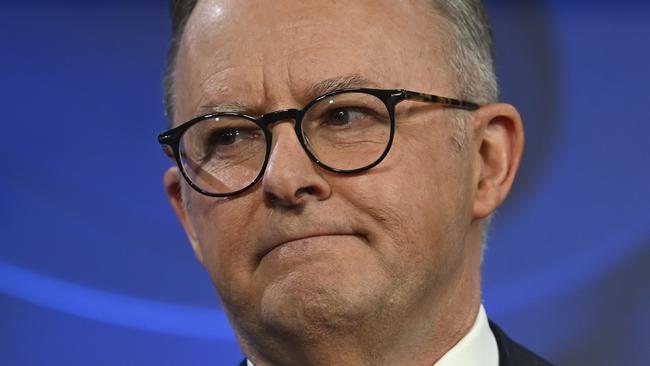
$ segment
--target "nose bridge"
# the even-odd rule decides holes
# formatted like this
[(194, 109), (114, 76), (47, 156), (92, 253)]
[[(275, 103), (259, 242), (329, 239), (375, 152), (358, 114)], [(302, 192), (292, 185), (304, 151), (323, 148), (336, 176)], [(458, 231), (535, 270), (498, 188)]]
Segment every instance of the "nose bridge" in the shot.
[[(302, 111), (297, 109), (284, 109), (281, 110), (270, 112), (263, 115), (259, 118), (260, 124), (265, 128), (270, 131), (273, 137), (272, 141), (273, 145), (271, 153), (273, 154), (275, 150), (275, 145), (277, 144), (280, 137), (280, 133), (276, 131), (275, 135), (272, 130), (275, 124), (279, 122), (292, 120), (295, 122), (292, 130), (296, 132), (288, 138), (298, 142), (302, 150), (302, 142), (298, 132), (300, 121), (302, 117)], [(286, 130), (284, 127), (280, 130)], [(286, 139), (286, 135), (284, 139)]]
[[(301, 136), (297, 132), (299, 129), (300, 120), (302, 117), (302, 111), (297, 109), (285, 109), (267, 113), (260, 117), (260, 123), (271, 132), (273, 137), (272, 142), (271, 154), (274, 155), (280, 152), (281, 155), (285, 155), (286, 152), (281, 152), (288, 147), (295, 148), (299, 146), (300, 151), (299, 155), (307, 155), (302, 146)], [(275, 123), (293, 120), (294, 124), (293, 128), (289, 128), (289, 126), (278, 127), (274, 127)], [(279, 159), (285, 159), (290, 158), (285, 156)], [(269, 157), (272, 159), (277, 158), (274, 156)], [(273, 129), (275, 129), (275, 133), (273, 133)], [(280, 151), (276, 151), (279, 147)]]
[(293, 129), (285, 124), (276, 126), (269, 158), (265, 173), (262, 179), (264, 192), (275, 201), (287, 206), (292, 206), (311, 197), (319, 200), (328, 197), (330, 193), (329, 185), (319, 173), (309, 155), (304, 149), (297, 129), (302, 117), (302, 111), (295, 109), (288, 109), (269, 113), (260, 118), (260, 122), (269, 130), (275, 122), (293, 119), (296, 124)]
[(259, 119), (261, 124), (266, 128), (270, 129), (271, 125), (279, 121), (292, 119), (297, 124), (299, 123), (302, 116), (302, 111), (297, 109), (285, 109), (283, 110), (274, 111), (263, 115)]

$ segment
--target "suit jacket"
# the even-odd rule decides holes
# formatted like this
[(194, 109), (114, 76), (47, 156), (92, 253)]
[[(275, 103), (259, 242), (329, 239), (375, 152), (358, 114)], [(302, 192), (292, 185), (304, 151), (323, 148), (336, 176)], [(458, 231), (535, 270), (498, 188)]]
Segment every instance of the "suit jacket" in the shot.
[(495, 337), (497, 343), (499, 354), (499, 366), (552, 366), (552, 364), (525, 348), (511, 339), (494, 323), (490, 321), (490, 327)]
[[(490, 327), (496, 339), (499, 355), (499, 366), (553, 366), (552, 364), (538, 356), (509, 338), (497, 325), (490, 321)], [(243, 360), (238, 366), (246, 366), (246, 360)]]

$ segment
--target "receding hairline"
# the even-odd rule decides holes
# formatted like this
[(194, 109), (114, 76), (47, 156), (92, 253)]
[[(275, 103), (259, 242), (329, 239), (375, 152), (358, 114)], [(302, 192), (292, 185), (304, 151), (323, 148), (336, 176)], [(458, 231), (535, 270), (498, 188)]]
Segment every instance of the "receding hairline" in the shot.
[[(449, 34), (449, 37), (437, 37), (440, 45), (450, 56), (443, 59), (445, 63), (444, 67), (448, 70), (454, 80), (454, 97), (472, 100), (479, 103), (495, 101), (497, 97), (496, 80), (494, 73), (491, 31), (482, 5), (479, 0), (419, 0), (426, 1), (425, 6), (432, 10), (428, 14), (431, 27), (425, 31), (436, 31)], [(184, 37), (185, 28), (198, 1), (194, 0), (172, 0), (169, 5), (172, 18), (172, 39), (167, 58), (167, 65), (164, 81), (164, 100), (166, 115), (172, 124), (174, 108), (174, 90), (176, 66), (181, 43)], [(459, 20), (459, 8), (471, 12), (473, 21)], [(467, 23), (475, 27), (466, 31), (463, 25), (454, 24), (454, 22)], [(480, 42), (476, 42), (476, 38), (486, 39), (487, 45), (481, 46)], [(472, 36), (462, 36), (463, 29)], [(472, 55), (472, 60), (464, 60)], [(484, 52), (487, 47), (489, 55)], [(487, 35), (482, 33), (487, 29)], [(476, 77), (480, 80), (470, 80)], [(473, 84), (482, 84), (477, 86)]]

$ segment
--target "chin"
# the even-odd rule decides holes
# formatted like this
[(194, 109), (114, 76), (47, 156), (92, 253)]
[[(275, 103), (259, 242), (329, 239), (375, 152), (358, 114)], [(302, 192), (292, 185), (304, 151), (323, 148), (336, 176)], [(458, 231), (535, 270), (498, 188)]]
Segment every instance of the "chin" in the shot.
[(296, 335), (303, 339), (308, 339), (312, 337), (320, 337), (326, 334), (348, 334), (361, 327), (365, 321), (374, 319), (373, 313), (382, 308), (381, 303), (386, 300), (381, 297), (382, 292), (376, 277), (372, 281), (360, 273), (344, 273), (336, 270), (328, 276), (324, 276), (322, 272), (316, 270), (313, 272), (295, 271), (269, 284), (264, 290), (260, 304), (260, 315), (261, 321), (270, 331), (277, 332), (287, 335)]

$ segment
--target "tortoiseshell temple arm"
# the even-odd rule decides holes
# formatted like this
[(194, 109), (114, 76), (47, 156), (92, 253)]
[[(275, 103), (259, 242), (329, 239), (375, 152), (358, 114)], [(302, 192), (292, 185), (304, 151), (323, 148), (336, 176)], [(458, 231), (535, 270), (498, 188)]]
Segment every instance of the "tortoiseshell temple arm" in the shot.
[(434, 95), (410, 91), (406, 90), (401, 90), (404, 94), (405, 99), (410, 100), (422, 101), (423, 102), (438, 103), (454, 108), (468, 110), (475, 110), (481, 107), (479, 104), (472, 102), (460, 100), (452, 98), (442, 97)]

